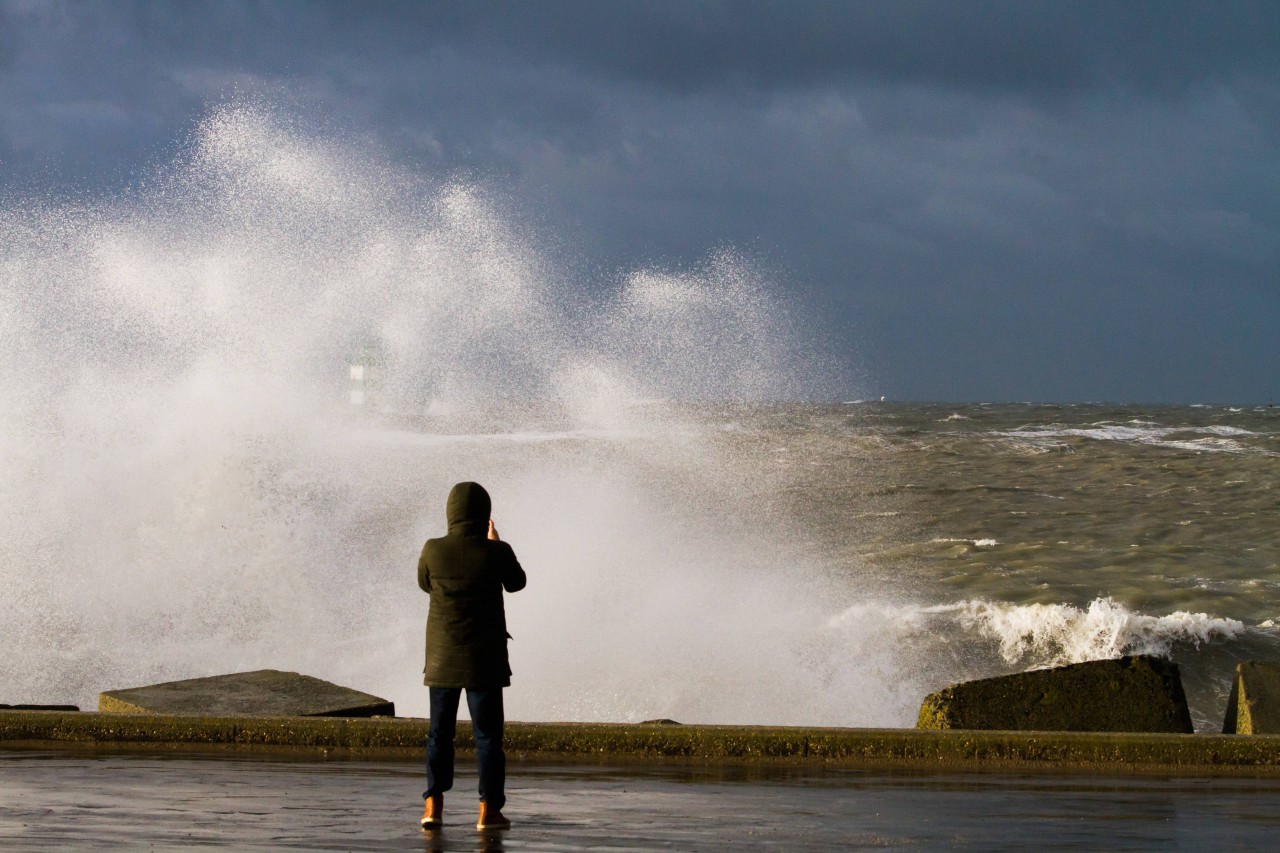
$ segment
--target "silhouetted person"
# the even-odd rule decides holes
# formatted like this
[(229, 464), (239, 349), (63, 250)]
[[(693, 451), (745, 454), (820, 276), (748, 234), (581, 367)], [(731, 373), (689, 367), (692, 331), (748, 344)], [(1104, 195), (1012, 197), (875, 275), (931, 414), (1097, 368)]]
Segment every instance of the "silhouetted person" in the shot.
[(423, 682), (430, 687), (430, 721), (427, 748), (427, 787), (421, 824), (424, 829), (442, 825), (443, 795), (453, 784), (456, 719), (461, 693), (465, 688), (476, 746), (480, 805), (477, 829), (510, 827), (500, 810), (505, 803), (505, 755), (502, 744), (504, 717), (502, 689), (510, 684), (503, 591), (516, 592), (526, 585), (526, 576), (510, 546), (500, 540), (490, 515), (492, 501), (484, 488), (473, 481), (455, 484), (447, 499), (448, 535), (426, 541), (418, 565), (418, 585), (431, 596), (426, 631), (426, 658)]

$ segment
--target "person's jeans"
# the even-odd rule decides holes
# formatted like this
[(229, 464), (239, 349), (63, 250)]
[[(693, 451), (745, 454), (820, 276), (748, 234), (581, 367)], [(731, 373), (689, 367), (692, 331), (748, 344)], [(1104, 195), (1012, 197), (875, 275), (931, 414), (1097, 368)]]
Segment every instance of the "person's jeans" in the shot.
[[(467, 688), (466, 692), (476, 748), (479, 777), (479, 799), (492, 808), (500, 810), (505, 803), (505, 753), (502, 746), (504, 718), (502, 688), (480, 689)], [(430, 687), (430, 720), (427, 747), (427, 790), (423, 793), (424, 799), (450, 790), (453, 784), (457, 714), (462, 688)]]

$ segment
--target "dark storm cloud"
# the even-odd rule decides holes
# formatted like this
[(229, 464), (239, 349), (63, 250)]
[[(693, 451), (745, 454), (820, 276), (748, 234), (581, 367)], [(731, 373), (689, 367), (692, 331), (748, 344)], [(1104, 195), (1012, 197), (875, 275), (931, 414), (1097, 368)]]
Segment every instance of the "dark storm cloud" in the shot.
[[(1280, 41), (1280, 18), (1270, 2), (1044, 2), (1009, 0), (782, 3), (775, 0), (670, 0), (604, 3), (578, 0), (554, 4), (481, 2), (391, 6), (379, 12), (393, 20), (413, 20), (426, 39), (451, 41), (488, 52), (514, 52), (533, 62), (559, 62), (612, 76), (653, 83), (678, 91), (728, 83), (766, 87), (810, 85), (826, 81), (865, 78), (951, 87), (1057, 92), (1122, 83), (1153, 90), (1175, 90), (1205, 79), (1259, 71), (1272, 74)], [(368, 24), (367, 11), (347, 8), (346, 23), (357, 28)]]
[(305, 119), (331, 123), (414, 167), (445, 173), (459, 169), (494, 182), (602, 270), (649, 262), (686, 264), (727, 243), (758, 253), (830, 321), (832, 334), (867, 355), (879, 394), (938, 398), (1260, 399), (1274, 395), (1280, 301), (1280, 18), (1272, 2), (682, 2), (347, 3), (325, 2), (69, 3), (0, 1), (0, 190), (117, 188), (168, 157), (200, 115), (235, 92), (285, 94)]
[(314, 65), (344, 54), (372, 61), (442, 49), (534, 66), (560, 65), (615, 79), (658, 85), (679, 91), (729, 84), (771, 88), (863, 79), (952, 87), (1048, 93), (1131, 85), (1140, 89), (1174, 91), (1207, 79), (1231, 79), (1241, 74), (1275, 75), (1275, 57), (1280, 50), (1280, 18), (1270, 0), (1205, 2), (1036, 2), (1032, 0), (897, 0), (881, 2), (777, 2), (773, 0), (563, 0), (559, 2), (297, 2), (107, 3), (8, 2), (3, 13), (12, 34), (0, 47), (1, 59), (22, 36), (22, 24), (40, 23), (77, 50), (60, 58), (76, 63), (108, 55), (127, 66), (136, 45), (156, 58), (209, 59), (265, 70)]

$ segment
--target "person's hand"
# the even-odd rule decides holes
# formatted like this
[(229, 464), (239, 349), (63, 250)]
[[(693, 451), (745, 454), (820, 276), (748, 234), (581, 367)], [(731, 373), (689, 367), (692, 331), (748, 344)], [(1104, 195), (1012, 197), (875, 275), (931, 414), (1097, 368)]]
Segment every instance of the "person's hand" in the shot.
[(492, 518), (488, 521), (488, 529), (487, 538), (490, 540), (499, 541), (500, 539), (497, 529)]

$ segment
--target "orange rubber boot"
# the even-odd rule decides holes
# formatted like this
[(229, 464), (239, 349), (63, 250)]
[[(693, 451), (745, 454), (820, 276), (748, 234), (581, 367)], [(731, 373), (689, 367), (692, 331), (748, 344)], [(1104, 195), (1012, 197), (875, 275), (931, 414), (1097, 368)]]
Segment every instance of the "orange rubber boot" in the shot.
[(477, 830), (498, 829), (508, 829), (511, 825), (511, 821), (503, 816), (499, 809), (488, 807), (484, 800), (479, 803), (479, 817), (476, 826)]
[(441, 827), (443, 823), (443, 799), (442, 795), (438, 794), (424, 799), (424, 811), (421, 819), (420, 824), (423, 829), (431, 829)]

